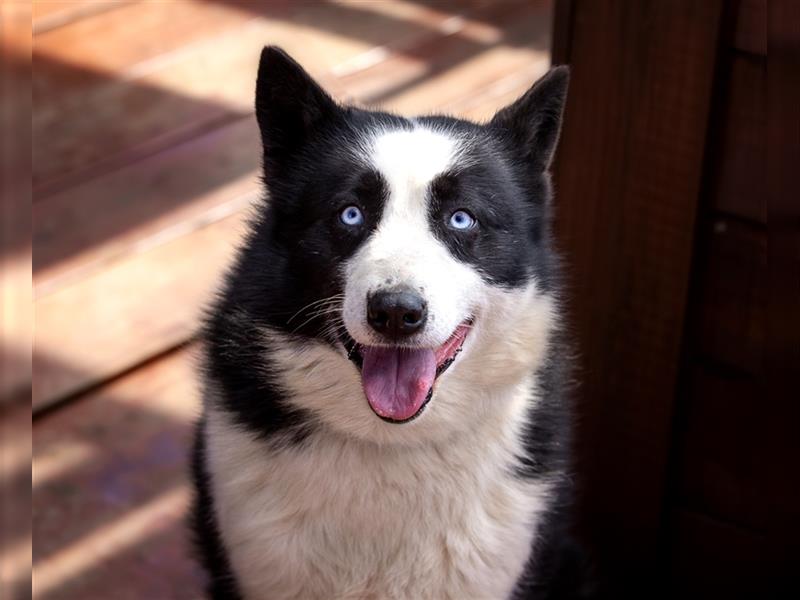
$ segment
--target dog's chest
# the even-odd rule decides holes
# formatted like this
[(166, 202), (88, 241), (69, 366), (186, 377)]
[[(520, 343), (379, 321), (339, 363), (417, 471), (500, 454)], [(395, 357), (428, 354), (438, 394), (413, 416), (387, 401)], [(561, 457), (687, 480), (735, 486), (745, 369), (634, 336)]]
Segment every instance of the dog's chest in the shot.
[(509, 470), (507, 449), (474, 447), (458, 443), (434, 450), (379, 450), (339, 439), (315, 439), (301, 449), (274, 451), (212, 415), (209, 419), (208, 456), (217, 514), (224, 542), (243, 592), (248, 599), (319, 598), (505, 598), (510, 593), (526, 562), (539, 516), (546, 506), (547, 485), (518, 479)]

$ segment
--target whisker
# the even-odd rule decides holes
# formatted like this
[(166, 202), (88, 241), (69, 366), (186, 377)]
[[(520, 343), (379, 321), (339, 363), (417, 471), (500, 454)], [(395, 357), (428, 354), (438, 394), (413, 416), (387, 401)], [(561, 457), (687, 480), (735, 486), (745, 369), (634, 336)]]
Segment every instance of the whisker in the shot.
[(336, 306), (331, 306), (331, 307), (317, 311), (309, 317), (299, 325), (293, 329), (292, 333), (294, 333), (313, 320), (320, 317), (330, 314), (336, 314), (340, 312), (340, 307)]
[(290, 324), (296, 317), (304, 311), (311, 308), (324, 303), (329, 302), (333, 302), (344, 299), (344, 294), (336, 294), (331, 296), (316, 300), (304, 306), (298, 310), (287, 320), (286, 325)]
[(308, 316), (314, 317), (326, 314), (331, 314), (339, 312), (342, 310), (342, 303), (336, 302), (337, 303), (332, 303), (322, 306), (317, 307), (315, 311)]

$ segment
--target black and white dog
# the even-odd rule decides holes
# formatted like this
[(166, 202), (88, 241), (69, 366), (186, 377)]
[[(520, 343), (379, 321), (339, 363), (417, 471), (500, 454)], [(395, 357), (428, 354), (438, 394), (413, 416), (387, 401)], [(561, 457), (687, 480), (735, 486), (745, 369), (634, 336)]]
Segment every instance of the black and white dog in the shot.
[(566, 540), (561, 510), (568, 500), (569, 407), (566, 395), (569, 355), (560, 332), (557, 262), (550, 235), (551, 192), (548, 169), (558, 136), (569, 76), (566, 67), (554, 68), (517, 101), (482, 125), (442, 116), (409, 118), (338, 105), (284, 51), (266, 47), (261, 56), (256, 93), (256, 113), (263, 143), (267, 200), (258, 208), (249, 234), (206, 324), (204, 413), (198, 432), (193, 468), (198, 497), (193, 521), (215, 598), (272, 599), (481, 599), (573, 597), (574, 561)]

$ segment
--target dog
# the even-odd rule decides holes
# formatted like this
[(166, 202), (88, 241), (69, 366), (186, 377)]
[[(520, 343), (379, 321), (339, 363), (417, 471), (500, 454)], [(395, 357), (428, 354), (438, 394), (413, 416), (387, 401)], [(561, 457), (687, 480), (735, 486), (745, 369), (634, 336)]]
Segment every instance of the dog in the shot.
[(558, 139), (569, 79), (567, 67), (554, 67), (520, 98), (482, 125), (445, 116), (404, 117), (337, 104), (294, 60), (277, 47), (264, 48), (258, 69), (255, 109), (263, 146), (264, 201), (256, 207), (248, 233), (205, 323), (202, 377), (204, 404), (193, 455), (194, 502), (193, 527), (213, 599), (483, 599), (581, 597), (577, 576), (579, 557), (566, 532), (570, 499), (570, 350), (560, 309), (560, 269), (550, 230), (552, 195), (548, 170)]

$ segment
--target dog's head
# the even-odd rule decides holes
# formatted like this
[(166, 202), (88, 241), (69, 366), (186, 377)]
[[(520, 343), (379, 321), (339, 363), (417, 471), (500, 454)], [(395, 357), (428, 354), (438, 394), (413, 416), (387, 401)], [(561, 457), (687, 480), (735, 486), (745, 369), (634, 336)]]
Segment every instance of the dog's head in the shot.
[(549, 167), (558, 136), (569, 75), (565, 67), (553, 68), (523, 96), (482, 125), (447, 117), (429, 116), (412, 119), (339, 105), (296, 63), (278, 48), (263, 50), (257, 83), (256, 112), (264, 148), (264, 176), (270, 202), (258, 220), (232, 283), (247, 281), (239, 308), (268, 325), (270, 350), (293, 402), (340, 430), (378, 440), (408, 438), (424, 432), (464, 429), (476, 418), (483, 418), (503, 391), (522, 384), (542, 358), (552, 320), (555, 261), (549, 245)]

